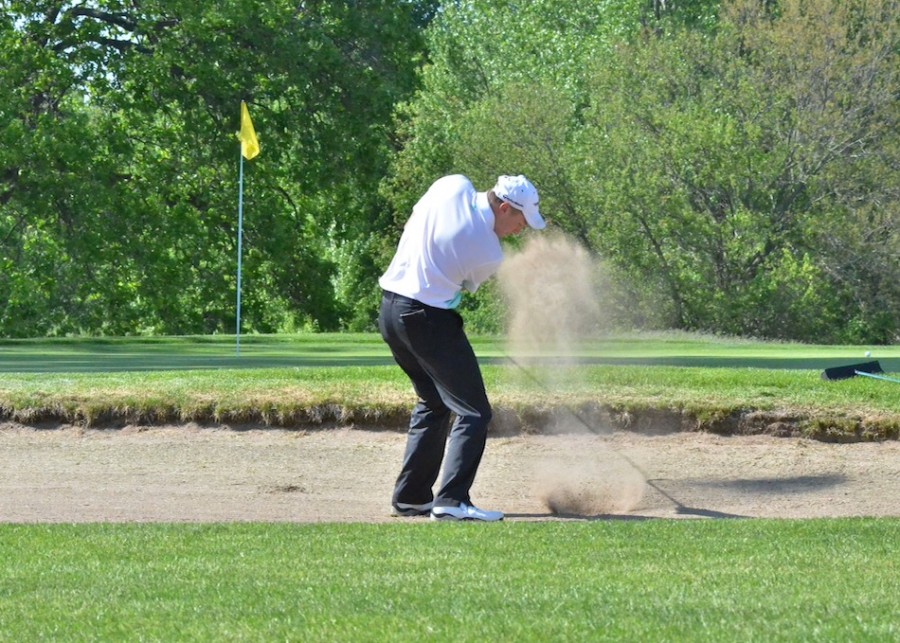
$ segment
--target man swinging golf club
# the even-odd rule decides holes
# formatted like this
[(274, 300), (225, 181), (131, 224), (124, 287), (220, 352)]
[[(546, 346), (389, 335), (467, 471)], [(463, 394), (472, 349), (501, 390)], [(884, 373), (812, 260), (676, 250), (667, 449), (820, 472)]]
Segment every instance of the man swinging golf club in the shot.
[[(403, 232), (394, 257), (379, 283), (383, 291), (378, 327), (396, 362), (410, 379), (419, 400), (412, 411), (405, 454), (392, 497), (392, 516), (431, 515), (432, 520), (502, 521), (502, 512), (482, 510), (473, 505), (469, 494), (485, 448), (488, 423), (492, 414), (477, 359), (464, 331), (462, 318), (456, 310), (464, 290), (472, 293), (497, 271), (504, 257), (499, 239), (520, 233), (525, 227), (541, 230), (546, 226), (539, 212), (537, 189), (523, 176), (500, 176), (493, 190), (477, 193), (469, 179), (459, 174), (439, 178), (417, 202)], [(445, 470), (437, 493), (432, 492), (443, 462)], [(450, 427), (451, 412), (456, 417)]]

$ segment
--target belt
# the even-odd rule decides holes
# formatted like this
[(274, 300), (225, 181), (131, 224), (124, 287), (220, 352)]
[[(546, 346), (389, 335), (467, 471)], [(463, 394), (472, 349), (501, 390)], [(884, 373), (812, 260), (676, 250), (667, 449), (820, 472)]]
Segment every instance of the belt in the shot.
[(383, 298), (387, 299), (391, 301), (401, 301), (423, 304), (417, 300), (383, 289)]
[(431, 306), (420, 301), (394, 292), (382, 289), (383, 294), (383, 298), (389, 301), (397, 301), (402, 303), (406, 303), (441, 312), (448, 312), (448, 309)]

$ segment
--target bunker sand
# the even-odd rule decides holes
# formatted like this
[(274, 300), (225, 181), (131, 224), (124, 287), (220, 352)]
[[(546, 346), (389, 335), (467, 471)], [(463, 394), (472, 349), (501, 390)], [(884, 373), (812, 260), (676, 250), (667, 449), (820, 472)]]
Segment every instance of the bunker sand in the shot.
[[(406, 441), (404, 432), (349, 429), (284, 430), (259, 427), (204, 427), (185, 425), (98, 430), (67, 426), (38, 429), (10, 423), (0, 425), (0, 522), (233, 522), (237, 521), (312, 522), (384, 522), (402, 520), (388, 516), (391, 489)], [(654, 436), (623, 432), (602, 436), (576, 434), (491, 437), (473, 491), (473, 500), (484, 507), (503, 510), (511, 521), (615, 519), (809, 518), (859, 516), (900, 516), (900, 442), (829, 444), (794, 438), (725, 437), (695, 432)], [(552, 513), (547, 504), (552, 492), (566, 494), (588, 494), (568, 504), (584, 510)], [(647, 475), (635, 488), (635, 474), (624, 467), (620, 454), (635, 462)]]

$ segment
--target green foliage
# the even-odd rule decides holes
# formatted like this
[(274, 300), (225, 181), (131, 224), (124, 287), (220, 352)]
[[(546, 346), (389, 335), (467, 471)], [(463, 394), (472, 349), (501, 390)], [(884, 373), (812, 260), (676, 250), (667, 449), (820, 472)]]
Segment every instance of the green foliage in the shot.
[[(616, 319), (622, 324), (830, 342), (893, 342), (900, 336), (900, 247), (897, 188), (897, 6), (894, 0), (865, 3), (733, 0), (716, 19), (717, 3), (620, 3), (616, 13), (606, 3), (574, 6), (536, 2), (525, 8), (502, 2), (458, 2), (428, 30), (433, 64), (423, 70), (423, 88), (405, 109), (407, 142), (394, 164), (387, 194), (400, 214), (434, 175), (446, 171), (463, 172), (486, 189), (497, 173), (527, 173), (541, 190), (542, 208), (554, 223), (603, 258)], [(571, 15), (575, 28), (564, 32), (558, 26)]]
[[(623, 326), (690, 329), (829, 342), (896, 342), (900, 336), (900, 255), (897, 0), (836, 1), (687, 0), (682, 2), (539, 0), (522, 4), (506, 0), (331, 2), (150, 0), (145, 2), (9, 0), (0, 25), (0, 336), (233, 332), (235, 321), (238, 104), (248, 101), (263, 153), (245, 166), (243, 331), (371, 330), (378, 300), (377, 282), (414, 202), (439, 175), (461, 171), (486, 190), (501, 173), (526, 173), (537, 185), (550, 220), (602, 259), (611, 314)], [(501, 312), (488, 290), (465, 303), (472, 327), (493, 332), (502, 326)]]
[[(791, 153), (777, 137), (777, 126), (788, 114), (775, 96), (749, 81), (747, 68), (730, 39), (693, 32), (680, 32), (676, 38), (648, 37), (621, 49), (616, 57), (597, 69), (592, 88), (593, 101), (578, 138), (576, 155), (590, 160), (575, 168), (582, 208), (598, 213), (591, 234), (592, 245), (645, 286), (643, 296), (665, 300), (670, 318), (659, 321), (675, 327), (776, 336), (779, 322), (755, 315), (760, 285), (775, 249), (792, 248), (802, 237), (796, 222), (810, 215), (807, 201), (782, 179), (785, 164), (791, 162)], [(763, 328), (747, 326), (764, 320), (773, 325)]]
[[(238, 147), (235, 140), (241, 98), (247, 100), (263, 148), (260, 157), (246, 165), (243, 312), (245, 330), (271, 331), (295, 328), (338, 328), (352, 315), (361, 282), (374, 280), (366, 240), (387, 222), (375, 194), (390, 150), (387, 123), (395, 103), (413, 90), (422, 23), (433, 9), (433, 2), (314, 3), (298, 8), (296, 3), (234, 0), (213, 5), (178, 0), (132, 3), (104, 0), (88, 4), (12, 2), (0, 28), (4, 64), (0, 70), (0, 88), (8, 98), (0, 109), (0, 257), (0, 335), (19, 335), (221, 332), (234, 329)], [(346, 266), (336, 261), (350, 250), (364, 253), (358, 265)]]
[[(770, 42), (763, 53), (748, 54), (746, 37), (734, 33), (726, 23), (717, 36), (677, 31), (667, 38), (649, 37), (623, 48), (613, 63), (598, 67), (593, 103), (579, 141), (582, 159), (593, 154), (597, 164), (580, 166), (580, 185), (586, 185), (585, 207), (606, 214), (598, 220), (593, 245), (644, 286), (644, 296), (667, 302), (660, 325), (771, 337), (850, 341), (844, 316), (853, 309), (833, 278), (833, 256), (820, 243), (822, 232), (844, 239), (847, 235), (822, 221), (848, 222), (830, 196), (843, 191), (822, 176), (830, 166), (848, 167), (834, 145), (834, 131), (812, 124), (821, 114), (798, 109), (797, 100), (813, 101), (815, 92), (802, 84), (803, 73), (792, 71), (775, 83), (779, 62), (789, 58), (788, 48), (797, 46), (796, 36), (777, 47)], [(884, 129), (855, 123), (863, 155), (878, 157), (876, 134)], [(858, 101), (878, 101), (870, 109), (887, 117), (888, 102), (873, 93), (861, 93)], [(890, 334), (872, 333), (868, 339), (888, 342)], [(886, 278), (895, 266), (872, 269)], [(794, 28), (775, 23), (773, 31)]]
[(480, 287), (476, 293), (472, 294), (467, 293), (462, 299), (459, 308), (459, 313), (463, 316), (466, 330), (470, 335), (486, 335), (501, 336), (506, 330), (505, 324), (507, 313), (498, 284), (495, 280), (489, 280)]
[[(503, 122), (503, 114), (489, 115), (491, 104), (519, 114), (516, 121), (530, 120), (526, 110), (516, 107), (520, 100), (531, 106), (543, 106), (542, 98), (559, 93), (563, 116), (582, 101), (583, 70), (598, 51), (608, 49), (615, 39), (636, 30), (643, 1), (585, 3), (572, 0), (540, 0), (522, 5), (516, 3), (485, 0), (448, 3), (427, 30), (429, 62), (421, 71), (422, 89), (398, 111), (403, 147), (393, 160), (391, 176), (385, 181), (384, 192), (402, 222), (417, 199), (440, 174), (463, 172), (491, 185), (499, 174), (516, 173), (527, 151), (527, 142), (518, 140), (523, 132), (512, 123)], [(491, 149), (499, 138), (519, 148), (518, 153), (502, 161), (502, 152)], [(457, 157), (460, 150), (477, 158)], [(493, 128), (479, 120), (490, 117)], [(490, 128), (489, 139), (480, 138)]]

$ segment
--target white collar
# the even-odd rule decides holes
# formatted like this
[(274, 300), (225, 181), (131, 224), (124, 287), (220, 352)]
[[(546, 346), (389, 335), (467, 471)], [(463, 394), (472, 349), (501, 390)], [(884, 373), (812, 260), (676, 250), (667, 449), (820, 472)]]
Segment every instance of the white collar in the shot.
[(490, 205), (487, 192), (478, 192), (475, 197), (474, 208), (478, 213), (480, 213), (487, 225), (493, 230), (495, 223), (495, 217)]

